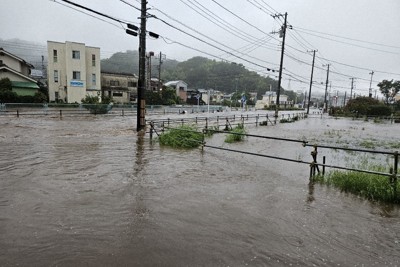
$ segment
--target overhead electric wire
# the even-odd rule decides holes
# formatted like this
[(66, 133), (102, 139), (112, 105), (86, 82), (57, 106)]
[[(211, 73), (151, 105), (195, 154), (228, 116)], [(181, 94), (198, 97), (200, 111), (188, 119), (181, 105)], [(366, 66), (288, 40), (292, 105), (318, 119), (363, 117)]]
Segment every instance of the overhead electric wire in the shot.
[[(186, 0), (191, 4), (196, 7), (194, 8), (185, 2), (187, 1), (180, 0), (181, 2), (193, 10), (197, 13), (213, 23), (214, 24), (223, 29), (234, 35), (247, 42), (251, 39), (256, 40), (260, 38), (253, 36), (231, 24), (209, 9), (207, 8), (196, 0)], [(247, 37), (248, 39), (245, 38), (241, 36), (237, 33), (235, 32), (239, 32)], [(200, 10), (205, 14), (209, 17), (204, 16), (206, 15), (201, 14), (199, 10)], [(224, 26), (219, 25), (215, 21), (216, 21)], [(196, 4), (192, 3), (195, 2)], [(225, 28), (227, 27), (228, 29)]]
[[(97, 14), (97, 15), (105, 17), (111, 20), (117, 21), (117, 22), (126, 24), (129, 22), (125, 21), (122, 21), (122, 20), (105, 14), (87, 7), (73, 2), (68, 0), (58, 0), (65, 2), (69, 4), (80, 8), (91, 12)], [(57, 0), (52, 0), (55, 2), (57, 2)]]
[(336, 35), (328, 33), (311, 30), (299, 27), (296, 27), (296, 29), (299, 29), (303, 31), (307, 31), (323, 35), (327, 35), (330, 36), (344, 39), (358, 42), (365, 43), (373, 44), (374, 45), (388, 47), (393, 48), (400, 49), (400, 46), (387, 45), (385, 44), (378, 43), (362, 40), (357, 39), (353, 38)]
[(378, 49), (364, 46), (359, 45), (341, 41), (330, 38), (315, 34), (304, 31), (298, 30), (306, 34), (320, 38), (325, 39), (336, 42), (340, 43), (357, 47), (370, 50), (376, 51), (384, 53), (399, 55), (400, 55), (400, 53)]
[[(152, 15), (152, 17), (162, 22), (168, 26), (177, 30), (195, 39), (212, 47), (219, 50), (231, 55), (246, 62), (259, 67), (263, 68), (267, 68), (267, 67), (251, 61), (244, 58), (236, 55), (231, 52), (221, 48), (202, 39), (179, 28), (171, 24), (164, 20), (159, 18), (156, 16)], [(231, 48), (230, 48), (230, 50), (235, 50)], [(273, 68), (268, 68), (271, 69)]]
[(268, 15), (273, 16), (273, 12), (270, 12), (270, 11), (266, 9), (255, 0), (253, 0), (254, 2), (251, 1), (251, 0), (247, 0), (249, 3), (255, 7)]
[(256, 26), (250, 23), (242, 18), (236, 14), (219, 3), (215, 0), (210, 0), (234, 16), (247, 24), (252, 27), (256, 29), (266, 35), (270, 35), (272, 36), (271, 34), (267, 33), (264, 31), (260, 29)]

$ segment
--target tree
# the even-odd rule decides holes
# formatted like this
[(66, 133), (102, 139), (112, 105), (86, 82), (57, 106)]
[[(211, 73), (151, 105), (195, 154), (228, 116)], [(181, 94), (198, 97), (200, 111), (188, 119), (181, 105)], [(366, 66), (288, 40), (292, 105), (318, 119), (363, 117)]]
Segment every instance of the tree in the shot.
[(12, 92), (12, 84), (9, 78), (2, 78), (4, 79), (0, 79), (0, 103), (13, 103), (17, 102), (18, 96), (15, 92)]
[(3, 78), (1, 79), (0, 80), (0, 91), (4, 92), (5, 91), (12, 91), (12, 84), (10, 79), (8, 78)]
[(378, 88), (379, 87), (381, 92), (385, 97), (385, 103), (387, 104), (394, 103), (394, 99), (397, 94), (400, 90), (400, 81), (393, 81), (393, 79), (391, 80), (384, 80), (378, 84)]

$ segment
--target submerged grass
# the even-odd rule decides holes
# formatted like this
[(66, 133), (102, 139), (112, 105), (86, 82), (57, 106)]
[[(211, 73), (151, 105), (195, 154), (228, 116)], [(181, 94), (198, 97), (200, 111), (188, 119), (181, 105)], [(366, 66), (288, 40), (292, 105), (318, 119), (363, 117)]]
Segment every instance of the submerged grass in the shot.
[[(375, 174), (364, 173), (352, 171), (333, 171), (324, 176), (316, 176), (315, 181), (332, 186), (336, 187), (346, 192), (352, 193), (373, 201), (379, 201), (395, 203), (400, 203), (400, 181), (396, 184), (392, 184), (389, 177)], [(388, 171), (382, 166), (375, 166), (373, 171), (382, 172)]]
[(226, 136), (225, 141), (226, 143), (230, 143), (239, 142), (244, 140), (245, 136), (241, 134), (245, 134), (246, 132), (243, 124), (240, 124), (238, 125), (230, 131), (231, 133)]
[(159, 136), (159, 141), (161, 145), (169, 146), (175, 148), (194, 148), (198, 147), (202, 144), (203, 140), (203, 134), (197, 130), (197, 128), (193, 126), (184, 125), (177, 128), (171, 129), (163, 133)]

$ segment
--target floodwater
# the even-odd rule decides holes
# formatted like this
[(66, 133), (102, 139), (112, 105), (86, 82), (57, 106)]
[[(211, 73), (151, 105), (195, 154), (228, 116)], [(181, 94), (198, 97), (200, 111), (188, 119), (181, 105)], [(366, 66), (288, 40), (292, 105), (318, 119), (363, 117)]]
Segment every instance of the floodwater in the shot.
[[(132, 117), (89, 117), (56, 118), (40, 117), (0, 117), (0, 266), (400, 266), (400, 206), (374, 203), (323, 185), (309, 185), (309, 167), (305, 165), (207, 148), (190, 150), (177, 150), (160, 146), (156, 141), (135, 132), (136, 120)], [(399, 125), (315, 117), (289, 124), (263, 127), (249, 127), (248, 132), (252, 134), (292, 138), (327, 144), (357, 145), (362, 140), (374, 140), (389, 151), (392, 144), (400, 141), (398, 135)], [(311, 161), (310, 148), (297, 143), (284, 143), (272, 140), (249, 138), (238, 144), (223, 144), (223, 136), (216, 135), (206, 140), (209, 144), (245, 151)], [(346, 162), (341, 155), (335, 155), (331, 160)]]

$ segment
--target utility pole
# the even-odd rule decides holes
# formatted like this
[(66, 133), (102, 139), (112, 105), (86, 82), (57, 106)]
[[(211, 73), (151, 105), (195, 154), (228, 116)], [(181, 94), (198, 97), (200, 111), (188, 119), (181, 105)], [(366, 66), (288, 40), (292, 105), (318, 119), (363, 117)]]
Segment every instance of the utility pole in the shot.
[(312, 50), (313, 54), (312, 68), (311, 73), (310, 86), (309, 90), (308, 99), (307, 114), (309, 114), (310, 103), (311, 99), (311, 94), (313, 79), (313, 75), (315, 59), (315, 52), (318, 50), (314, 50), (313, 51)]
[(158, 74), (158, 90), (160, 93), (161, 87), (161, 66), (163, 62), (164, 58), (165, 60), (165, 54), (164, 56), (160, 50), (159, 59)]
[(145, 101), (144, 97), (145, 91), (145, 74), (146, 52), (146, 19), (147, 19), (146, 15), (147, 7), (146, 8), (147, 0), (141, 0), (141, 15), (140, 19), (141, 19), (140, 31), (139, 40), (139, 71), (138, 88), (137, 111), (137, 132), (141, 131), (145, 126)]
[[(283, 39), (282, 40), (281, 56), (280, 61), (280, 66), (279, 73), (277, 93), (276, 101), (275, 116), (274, 114), (275, 120), (275, 125), (278, 117), (278, 114), (280, 102), (280, 90), (282, 78), (283, 63), (284, 55), (285, 42), (287, 23), (287, 11), (284, 15), (284, 23), (281, 29), (281, 31), (280, 33)], [(273, 16), (274, 18), (279, 16), (283, 16), (280, 14), (279, 15), (275, 15)]]
[(348, 92), (345, 91), (343, 103), (343, 106), (347, 105), (346, 104), (346, 93)]
[(352, 96), (353, 88), (354, 78), (350, 78), (351, 80), (351, 89), (350, 96), (350, 100), (352, 100)]
[(374, 72), (375, 71), (371, 71), (369, 74), (371, 75), (370, 85), (369, 90), (369, 98), (372, 98), (372, 80)]
[(327, 97), (328, 86), (329, 80), (329, 74), (330, 64), (327, 64), (327, 70), (326, 85), (325, 91), (324, 102), (324, 113), (327, 113), (328, 108)]

